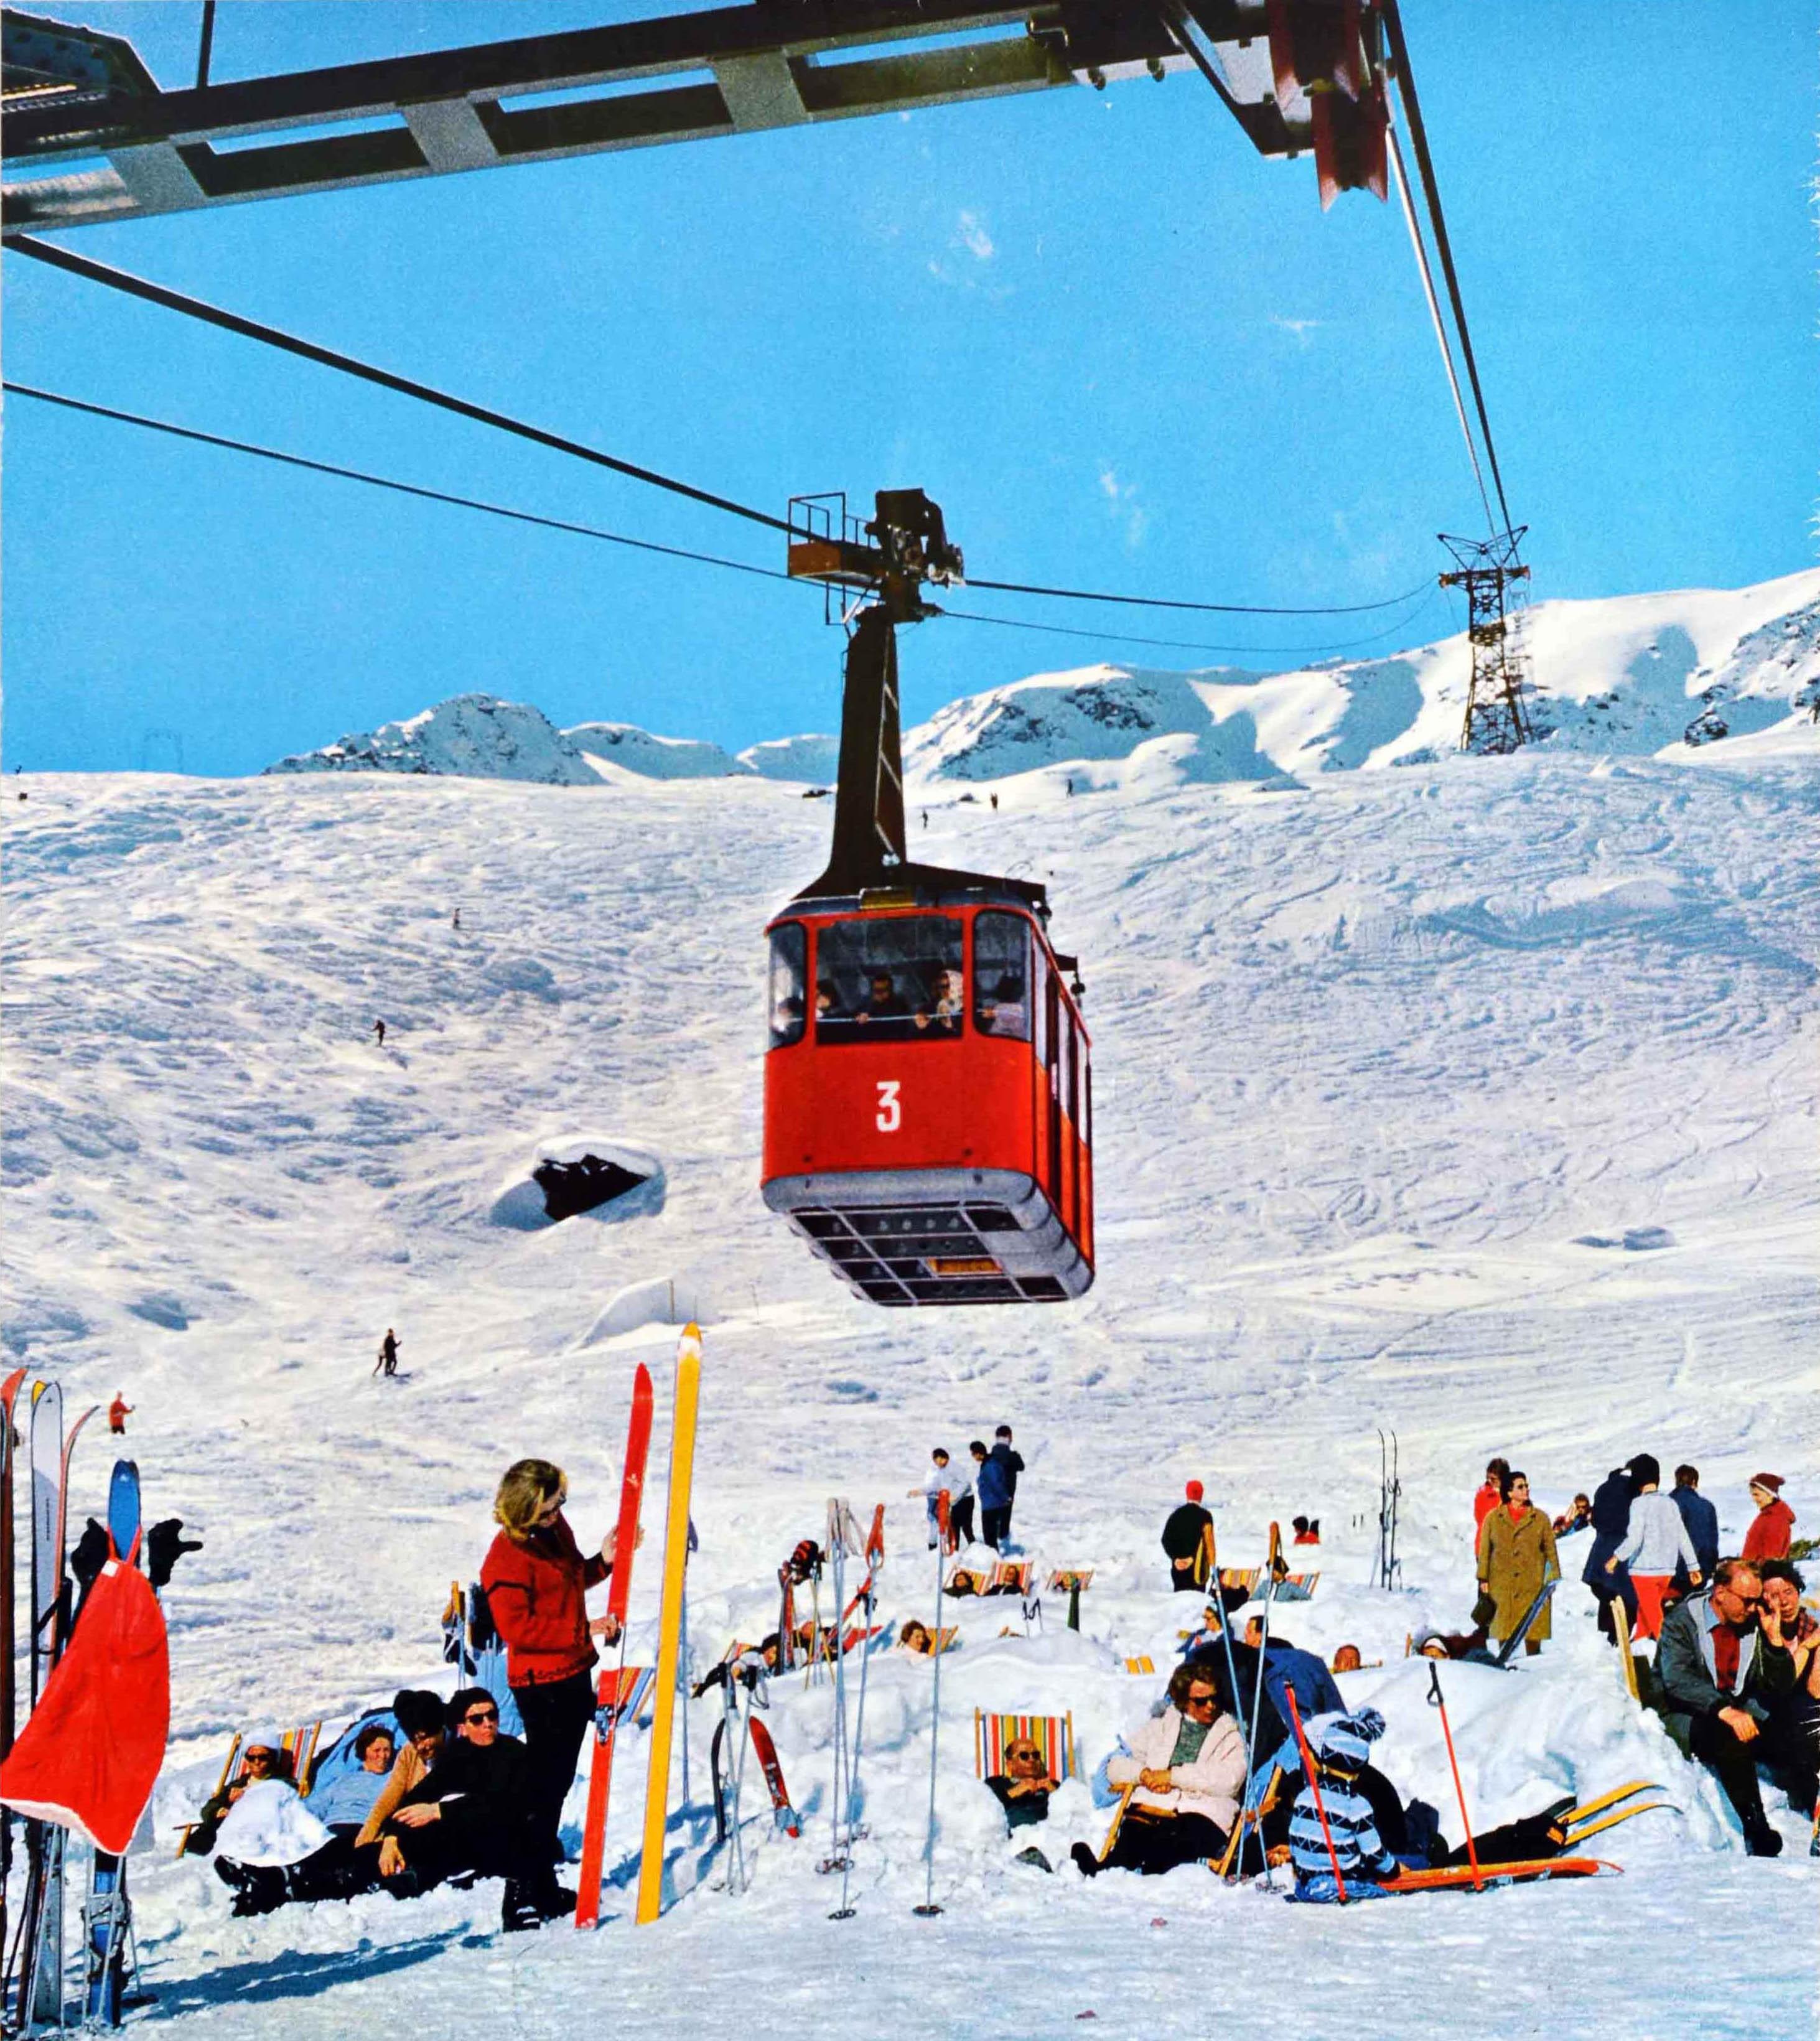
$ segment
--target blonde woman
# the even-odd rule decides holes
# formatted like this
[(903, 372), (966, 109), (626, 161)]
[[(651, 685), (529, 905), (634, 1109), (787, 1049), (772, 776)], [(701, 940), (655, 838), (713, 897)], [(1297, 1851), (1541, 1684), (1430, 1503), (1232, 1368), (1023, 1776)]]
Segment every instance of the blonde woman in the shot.
[(536, 1866), (533, 1900), (548, 1918), (573, 1910), (575, 1895), (558, 1885), (553, 1866), (563, 1860), (559, 1833), (563, 1803), (575, 1776), (580, 1748), (593, 1715), (594, 1635), (617, 1635), (610, 1616), (591, 1625), (586, 1612), (586, 1591), (606, 1580), (611, 1570), (611, 1532), (597, 1551), (584, 1557), (562, 1512), (568, 1490), (563, 1471), (546, 1459), (524, 1459), (508, 1467), (497, 1491), (493, 1516), (501, 1527), (483, 1563), (481, 1578), (494, 1622), (507, 1648), (508, 1679), (522, 1720), (532, 1779), (530, 1862)]

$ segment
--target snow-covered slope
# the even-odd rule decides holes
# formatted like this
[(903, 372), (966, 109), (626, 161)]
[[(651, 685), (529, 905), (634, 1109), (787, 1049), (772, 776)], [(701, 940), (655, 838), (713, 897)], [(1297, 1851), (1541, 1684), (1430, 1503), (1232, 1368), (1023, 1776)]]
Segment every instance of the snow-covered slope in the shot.
[(350, 773), (451, 776), (566, 785), (595, 784), (599, 778), (576, 746), (535, 708), (481, 693), (456, 696), (403, 721), (383, 725), (374, 732), (348, 735), (320, 750), (287, 757), (265, 769), (269, 774)]
[(602, 775), (614, 767), (649, 778), (670, 779), (708, 777), (742, 773), (751, 769), (711, 742), (659, 736), (631, 724), (593, 721), (570, 727), (562, 733)]
[[(906, 767), (922, 781), (979, 780), (1079, 766), (1079, 782), (1096, 786), (1274, 778), (1429, 761), (1457, 749), (1471, 665), (1464, 635), (1405, 652), (1264, 675), (1223, 667), (1186, 674), (1107, 664), (1029, 679), (951, 704), (906, 738)], [(1528, 625), (1540, 697), (1536, 719), (1548, 750), (1645, 755), (1784, 727), (1790, 742), (1820, 754), (1820, 570), (1736, 591), (1691, 591), (1596, 601), (1541, 603)]]
[[(1509, 1673), (1444, 1672), (1467, 1794), (1480, 1823), (1648, 1776), (1669, 1807), (1600, 1839), (1627, 1875), (1563, 1887), (1334, 1912), (1186, 1873), (1090, 1885), (1014, 1862), (994, 1806), (973, 1782), (974, 1707), (1071, 1710), (1089, 1768), (1155, 1695), (1177, 1642), (1181, 1602), (1159, 1587), (1162, 1514), (1187, 1477), (1206, 1482), (1227, 1563), (1256, 1564), (1272, 1520), (1322, 1520), (1322, 1584), (1279, 1619), (1295, 1641), (1330, 1652), (1343, 1639), (1379, 1665), (1345, 1690), (1384, 1710), (1381, 1764), (1459, 1835), (1425, 1671), (1402, 1659), (1418, 1623), (1463, 1619), (1472, 1598), (1470, 1494), (1487, 1454), (1512, 1455), (1551, 1508), (1624, 1457), (1692, 1459), (1734, 1544), (1747, 1521), (1746, 1477), (1766, 1463), (1786, 1476), (1803, 1532), (1820, 1516), (1815, 958), (1820, 955), (1820, 784), (1810, 759), (1753, 759), (1742, 738), (1693, 754), (1733, 769), (1546, 753), (1309, 776), (1298, 788), (1177, 784), (1066, 795), (1041, 775), (934, 808), (916, 847), (933, 861), (1044, 877), (1079, 952), (1094, 1038), (1099, 1280), (1067, 1307), (885, 1314), (848, 1296), (761, 1207), (757, 1192), (765, 917), (826, 856), (826, 811), (759, 776), (579, 789), (371, 775), (238, 781), (26, 776), (1, 809), (7, 885), (6, 1181), (10, 1351), (59, 1375), (73, 1406), (125, 1388), (151, 1508), (201, 1524), (168, 1595), (174, 1745), (155, 1810), (158, 1841), (134, 1860), (156, 2017), (256, 2039), (701, 2033), (737, 2015), (769, 2035), (1803, 2033), (1812, 2022), (1817, 1864), (1746, 1860), (1714, 1790), (1623, 1697), (1593, 1627), (1577, 1552), (1543, 1658)], [(827, 1854), (832, 1701), (826, 1685), (775, 1690), (772, 1724), (807, 1832), (800, 1844), (748, 1829), (750, 1890), (719, 1890), (704, 1780), (712, 1709), (690, 1715), (689, 1810), (672, 1817), (672, 1906), (656, 1928), (630, 1925), (631, 1861), (647, 1745), (621, 1742), (605, 1926), (497, 1940), (498, 1886), (233, 1921), (208, 1867), (172, 1862), (170, 1833), (212, 1783), (231, 1729), (342, 1713), (400, 1684), (442, 1681), (437, 1616), (489, 1536), (493, 1485), (524, 1453), (560, 1460), (584, 1540), (610, 1521), (631, 1378), (639, 1357), (658, 1370), (665, 1466), (672, 1330), (602, 1314), (631, 1286), (677, 1279), (707, 1340), (689, 1637), (696, 1672), (776, 1620), (776, 1568), (827, 1499), (888, 1505), (882, 1616), (934, 1613), (920, 1505), (905, 1500), (937, 1442), (960, 1451), (1001, 1421), (1028, 1460), (1016, 1529), (1039, 1574), (1091, 1564), (1096, 1575), (1073, 1636), (1047, 1596), (1042, 1631), (1026, 1640), (1015, 1601), (949, 1605), (961, 1648), (944, 1665), (933, 1920), (921, 1900), (932, 1700), (927, 1663), (887, 1654), (874, 1664), (850, 1921)], [(664, 1196), (616, 1221), (513, 1228), (494, 1216), (502, 1186), (577, 1128), (605, 1131), (662, 1168)], [(1401, 1433), (1404, 1593), (1367, 1586), (1378, 1497), (1378, 1426)], [(632, 1597), (635, 1663), (651, 1650), (662, 1471)], [(101, 1503), (109, 1456), (92, 1428), (76, 1452), (76, 1520)], [(1082, 1787), (1059, 1795), (1051, 1856), (1098, 1833)], [(404, 1374), (371, 1379), (379, 1337), (395, 1326)]]
[(826, 734), (806, 734), (784, 738), (763, 741), (739, 753), (740, 762), (762, 777), (776, 780), (826, 784), (836, 776), (839, 748), (838, 738)]

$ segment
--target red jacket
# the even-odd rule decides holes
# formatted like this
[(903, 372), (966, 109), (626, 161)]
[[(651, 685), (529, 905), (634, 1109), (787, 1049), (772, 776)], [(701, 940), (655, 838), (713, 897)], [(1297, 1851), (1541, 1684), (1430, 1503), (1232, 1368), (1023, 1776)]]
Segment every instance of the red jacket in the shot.
[(1485, 1483), (1475, 1493), (1474, 1506), (1475, 1533), (1482, 1528), (1487, 1516), (1499, 1505), (1501, 1500), (1501, 1490), (1496, 1484)]
[(502, 1530), (496, 1536), (483, 1566), (481, 1578), (495, 1625), (508, 1646), (508, 1681), (515, 1687), (551, 1684), (588, 1671), (597, 1656), (587, 1629), (585, 1590), (606, 1578), (610, 1567), (597, 1554), (583, 1558), (567, 1520), (559, 1515), (554, 1525), (515, 1540)]
[(1761, 1561), (1772, 1558), (1788, 1558), (1791, 1551), (1792, 1528), (1796, 1520), (1791, 1508), (1779, 1497), (1757, 1512), (1746, 1532), (1742, 1555), (1746, 1561)]

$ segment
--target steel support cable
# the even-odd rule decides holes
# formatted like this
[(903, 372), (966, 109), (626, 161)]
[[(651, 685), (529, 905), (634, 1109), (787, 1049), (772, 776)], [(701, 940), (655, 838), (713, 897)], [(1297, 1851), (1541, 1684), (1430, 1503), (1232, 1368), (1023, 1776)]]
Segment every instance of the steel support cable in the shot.
[(1467, 322), (1421, 115), (1397, 0), (1383, 0), (1383, 17), (1388, 29), (1398, 89), (1408, 120), (1438, 252), (1448, 285), (1449, 296), (1505, 531), (1513, 528)]
[(665, 545), (567, 521), (554, 518), (268, 448), (65, 395), (8, 380), (1, 387), (9, 394), (204, 444), (422, 499), (473, 510), (508, 520), (683, 560), (707, 564), (807, 588), (815, 586), (776, 570), (707, 553)]
[(1277, 606), (1224, 605), (1092, 592), (1066, 588), (966, 578), (963, 583), (968, 588), (1058, 599), (1219, 614), (1284, 616), (1349, 615), (1391, 608), (1410, 600), (1421, 589), (1412, 589), (1391, 598), (1352, 605)]
[(16, 236), (7, 247), (78, 276), (447, 410), (776, 531), (788, 532), (787, 521), (513, 418), (362, 361), (29, 236)]
[(1250, 646), (1161, 639), (1070, 627), (1052, 626), (1025, 620), (990, 616), (941, 606), (934, 613), (956, 620), (1045, 635), (1060, 635), (1101, 643), (1131, 644), (1159, 649), (1199, 650), (1231, 654), (1307, 656), (1359, 649), (1402, 633), (1436, 594), (1432, 586), (1421, 590), (1419, 601), (1385, 630), (1356, 639), (1312, 647)]
[(1408, 229), (1461, 429), (1490, 528), (1496, 528), (1477, 448), (1467, 416), (1461, 387), (1435, 288), (1425, 248), (1414, 208), (1395, 124), (1387, 127), (1391, 168)]
[[(20, 235), (7, 243), (8, 247), (68, 272), (426, 402), (764, 526), (788, 535), (792, 528), (785, 521), (442, 391), (30, 237)], [(1045, 597), (1231, 615), (1345, 615), (1394, 607), (1409, 598), (1407, 594), (1371, 604), (1291, 608), (1210, 604), (1007, 582), (975, 582), (969, 585), (986, 589)], [(223, 442), (258, 454), (269, 450)], [(134, 422), (156, 424), (124, 413), (117, 414)]]

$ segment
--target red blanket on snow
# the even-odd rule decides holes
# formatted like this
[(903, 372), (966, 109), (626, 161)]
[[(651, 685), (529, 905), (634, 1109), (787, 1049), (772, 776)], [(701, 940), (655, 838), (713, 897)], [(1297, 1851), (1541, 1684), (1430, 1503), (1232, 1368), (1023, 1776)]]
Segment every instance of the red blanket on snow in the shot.
[(151, 1586), (135, 1566), (111, 1557), (86, 1599), (79, 1623), (6, 1761), (1, 1801), (21, 1814), (72, 1829), (104, 1852), (124, 1856), (151, 1795), (166, 1748), (170, 1715), (169, 1656), (164, 1618)]

